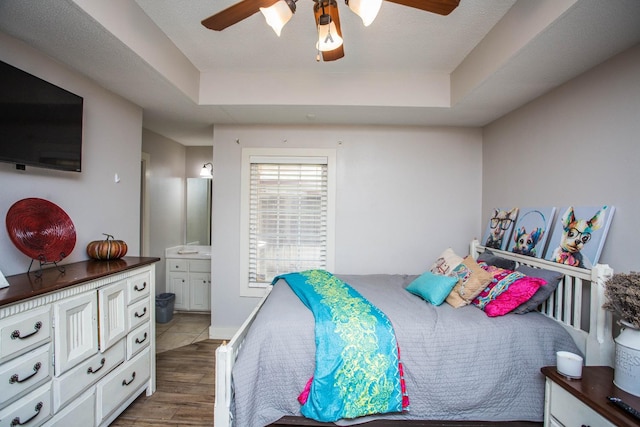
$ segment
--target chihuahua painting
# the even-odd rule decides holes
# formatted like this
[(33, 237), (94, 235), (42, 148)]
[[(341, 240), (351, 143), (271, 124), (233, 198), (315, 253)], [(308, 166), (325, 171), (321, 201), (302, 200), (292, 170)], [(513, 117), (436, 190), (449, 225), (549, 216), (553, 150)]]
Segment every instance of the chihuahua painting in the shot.
[(518, 214), (519, 208), (513, 208), (510, 210), (495, 209), (489, 223), (488, 235), (485, 241), (485, 245), (487, 248), (504, 249), (503, 241), (506, 244), (505, 235), (507, 235), (507, 241), (510, 237), (510, 231), (512, 226), (515, 221)]
[(606, 206), (599, 210), (589, 219), (577, 219), (574, 208), (571, 205), (560, 219), (560, 224), (562, 228), (562, 232), (560, 237), (559, 246), (555, 248), (550, 259), (553, 261), (564, 264), (583, 268), (587, 268), (591, 266), (591, 262), (586, 258), (582, 252), (586, 244), (590, 242), (592, 238), (592, 233), (602, 228), (605, 223), (605, 219), (607, 208)]
[(534, 229), (529, 233), (527, 233), (525, 227), (522, 227), (514, 232), (514, 237), (515, 245), (511, 252), (534, 257), (537, 255), (536, 247), (538, 243), (544, 235), (544, 230), (538, 227)]

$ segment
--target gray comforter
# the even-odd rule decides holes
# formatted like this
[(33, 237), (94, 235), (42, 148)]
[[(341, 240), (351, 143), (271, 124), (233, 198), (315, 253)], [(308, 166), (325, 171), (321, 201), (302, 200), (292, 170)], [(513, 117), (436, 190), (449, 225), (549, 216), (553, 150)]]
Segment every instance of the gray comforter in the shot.
[[(473, 306), (454, 309), (446, 303), (436, 307), (403, 289), (417, 276), (397, 275), (336, 275), (359, 291), (363, 296), (382, 310), (393, 323), (400, 348), (411, 411), (383, 418), (435, 420), (543, 421), (544, 378), (540, 371), (541, 366), (555, 365), (555, 352), (561, 350), (579, 353), (570, 336), (554, 321), (538, 313), (488, 318), (484, 312)], [(232, 373), (235, 396), (235, 425), (239, 427), (265, 426), (287, 415), (300, 415), (297, 397), (314, 371), (314, 320), (310, 311), (303, 305), (283, 280), (277, 283), (258, 314), (238, 357)], [(371, 417), (347, 421), (345, 424), (369, 421)]]

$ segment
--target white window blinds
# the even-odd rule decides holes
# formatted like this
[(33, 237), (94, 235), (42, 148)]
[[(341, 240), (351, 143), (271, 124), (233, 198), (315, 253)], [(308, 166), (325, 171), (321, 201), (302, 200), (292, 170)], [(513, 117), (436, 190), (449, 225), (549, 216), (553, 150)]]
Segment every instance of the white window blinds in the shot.
[(328, 186), (327, 159), (321, 157), (303, 158), (305, 157), (273, 158), (252, 157), (250, 164), (249, 207), (249, 249), (248, 270), (250, 287), (262, 287), (271, 283), (273, 277), (283, 273), (319, 268), (327, 268), (327, 228)]

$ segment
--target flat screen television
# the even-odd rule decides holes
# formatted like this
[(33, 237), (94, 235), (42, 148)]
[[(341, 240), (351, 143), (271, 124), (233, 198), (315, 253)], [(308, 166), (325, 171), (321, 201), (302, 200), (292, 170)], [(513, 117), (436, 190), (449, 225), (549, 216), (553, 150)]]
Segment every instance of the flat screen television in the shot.
[(0, 161), (16, 164), (17, 169), (23, 169), (27, 166), (81, 172), (82, 149), (83, 98), (10, 65), (0, 61)]

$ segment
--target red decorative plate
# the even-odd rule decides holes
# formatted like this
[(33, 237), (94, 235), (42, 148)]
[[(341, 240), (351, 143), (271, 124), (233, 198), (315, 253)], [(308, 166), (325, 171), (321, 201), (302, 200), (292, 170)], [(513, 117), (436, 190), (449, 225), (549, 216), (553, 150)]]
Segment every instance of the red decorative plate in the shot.
[(14, 203), (9, 210), (6, 217), (6, 225), (10, 238), (16, 247), (26, 255), (41, 262), (59, 262), (70, 254), (75, 246), (76, 236), (74, 224), (66, 213), (60, 207), (49, 201), (37, 198), (27, 198)]

